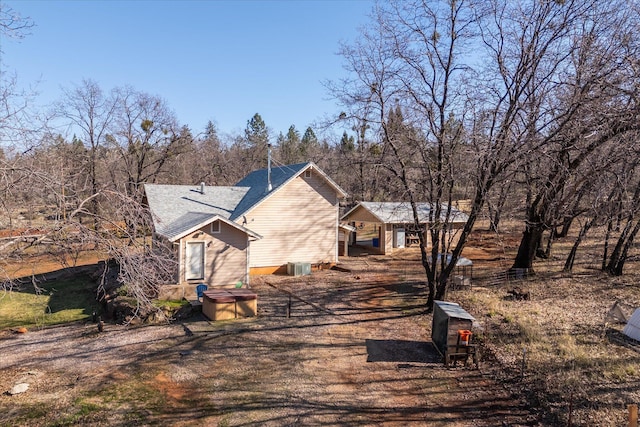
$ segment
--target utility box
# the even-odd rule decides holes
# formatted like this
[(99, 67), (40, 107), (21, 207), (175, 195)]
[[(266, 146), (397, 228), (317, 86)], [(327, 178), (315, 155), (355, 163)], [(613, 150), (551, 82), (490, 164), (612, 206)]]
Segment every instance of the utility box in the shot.
[(311, 263), (298, 263), (300, 262), (292, 263), (291, 262), (287, 264), (287, 274), (291, 276), (295, 276), (310, 275), (311, 273)]
[(435, 301), (433, 313), (432, 334), (432, 341), (437, 350), (443, 357), (446, 365), (455, 360), (464, 358), (466, 363), (467, 357), (472, 355), (477, 366), (476, 346), (470, 343), (472, 332), (472, 328), (475, 318), (468, 313), (457, 303), (442, 301)]

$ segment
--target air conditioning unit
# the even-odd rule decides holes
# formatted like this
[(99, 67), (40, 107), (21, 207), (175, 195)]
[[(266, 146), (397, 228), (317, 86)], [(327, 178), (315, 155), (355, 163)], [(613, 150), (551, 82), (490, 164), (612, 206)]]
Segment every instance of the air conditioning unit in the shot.
[(291, 276), (311, 275), (311, 263), (303, 263), (297, 262), (293, 263), (291, 262), (287, 264), (287, 274)]

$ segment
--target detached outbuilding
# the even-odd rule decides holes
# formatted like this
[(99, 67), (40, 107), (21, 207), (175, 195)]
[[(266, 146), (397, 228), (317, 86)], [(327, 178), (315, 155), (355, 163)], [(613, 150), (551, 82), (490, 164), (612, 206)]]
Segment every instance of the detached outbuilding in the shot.
[(465, 310), (457, 303), (445, 301), (435, 301), (433, 310), (432, 331), (432, 341), (436, 349), (443, 357), (445, 365), (447, 365), (458, 360), (462, 360), (466, 363), (471, 356), (477, 368), (478, 363), (477, 348), (472, 342), (474, 317)]
[[(419, 228), (415, 226), (413, 211), (409, 202), (361, 202), (342, 216), (341, 221), (356, 228), (354, 243), (364, 247), (376, 253), (383, 254), (392, 253), (395, 249), (408, 247), (419, 244), (419, 233), (426, 234), (434, 215), (431, 203), (417, 203), (416, 207), (420, 224)], [(447, 230), (454, 238), (456, 231), (464, 226), (468, 219), (466, 214), (454, 207), (443, 206), (440, 215), (440, 221), (445, 221), (448, 225)]]

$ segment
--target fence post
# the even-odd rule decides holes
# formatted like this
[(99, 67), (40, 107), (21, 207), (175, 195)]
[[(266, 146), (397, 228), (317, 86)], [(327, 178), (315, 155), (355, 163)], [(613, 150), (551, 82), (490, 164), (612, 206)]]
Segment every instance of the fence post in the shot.
[(638, 405), (636, 404), (629, 404), (628, 407), (629, 416), (628, 417), (628, 427), (638, 427)]
[(292, 304), (291, 295), (289, 292), (288, 296), (287, 313), (287, 318), (290, 318), (291, 316), (291, 306)]

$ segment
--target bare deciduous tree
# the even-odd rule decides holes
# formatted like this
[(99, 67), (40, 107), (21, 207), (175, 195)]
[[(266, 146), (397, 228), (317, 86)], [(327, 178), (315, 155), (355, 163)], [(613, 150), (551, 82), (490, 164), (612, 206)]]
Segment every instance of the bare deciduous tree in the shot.
[[(24, 17), (10, 6), (3, 2), (4, 3), (0, 3), (0, 34), (7, 38), (21, 39), (30, 34), (29, 32), (34, 27), (34, 22), (28, 17)], [(0, 53), (1, 52), (1, 45), (0, 48)]]
[[(423, 263), (429, 287), (429, 303), (445, 294), (447, 281), (475, 223), (496, 185), (499, 190), (498, 205), (513, 185), (523, 183), (509, 196), (522, 195), (527, 207), (525, 229), (513, 268), (531, 268), (545, 230), (556, 229), (563, 210), (579, 211), (580, 199), (590, 188), (581, 177), (587, 176), (589, 159), (602, 154), (607, 144), (637, 127), (634, 87), (638, 79), (633, 67), (637, 57), (632, 34), (637, 33), (637, 16), (627, 12), (623, 1), (605, 5), (597, 1), (533, 2), (495, 0), (488, 2), (462, 1), (421, 2), (392, 2), (376, 8), (375, 26), (363, 32), (358, 42), (341, 50), (353, 78), (331, 88), (349, 110), (345, 117), (354, 117), (378, 132), (385, 149), (382, 165), (395, 177), (406, 199), (414, 205), (420, 198), (431, 203), (434, 211), (427, 220), (414, 215), (415, 223), (430, 222), (430, 252), (426, 252), (427, 242), (421, 241)], [(472, 199), (468, 220), (454, 245), (445, 232), (453, 200), (464, 193)], [(392, 127), (393, 113), (399, 107), (406, 125), (401, 133)], [(438, 256), (442, 252), (451, 252), (450, 264)]]
[[(544, 28), (563, 29), (555, 43), (556, 59), (553, 64), (540, 64), (538, 74), (549, 76), (546, 85), (534, 85), (536, 102), (536, 120), (530, 123), (536, 128), (532, 138), (526, 139), (526, 146), (533, 154), (525, 167), (528, 175), (527, 184), (526, 222), (522, 240), (513, 267), (518, 268), (532, 268), (535, 256), (540, 253), (542, 234), (547, 230), (553, 232), (563, 209), (572, 203), (562, 199), (571, 193), (580, 198), (581, 192), (567, 190), (574, 183), (593, 171), (585, 167), (593, 157), (601, 159), (608, 151), (606, 145), (635, 130), (638, 104), (628, 90), (628, 84), (638, 79), (630, 69), (630, 62), (637, 59), (637, 49), (630, 41), (637, 28), (637, 18), (627, 13), (624, 2), (616, 2), (605, 5), (599, 2), (567, 2), (553, 6), (558, 11), (552, 12), (561, 20), (547, 23)], [(541, 29), (542, 34), (549, 31)]]
[(118, 153), (118, 161), (115, 168), (121, 173), (115, 176), (113, 187), (118, 188), (123, 182), (126, 186), (120, 190), (137, 199), (141, 198), (141, 184), (148, 182), (155, 182), (162, 173), (168, 173), (166, 167), (171, 159), (183, 153), (188, 145), (193, 139), (189, 130), (178, 126), (175, 116), (168, 107), (165, 101), (158, 97), (137, 91), (129, 87), (117, 89), (117, 106), (110, 132), (106, 138), (109, 147)]
[[(68, 247), (73, 246), (77, 250), (91, 250), (103, 254), (112, 262), (104, 264), (105, 270), (97, 290), (98, 296), (104, 297), (111, 289), (107, 289), (105, 285), (120, 287), (119, 293), (123, 293), (135, 300), (136, 313), (148, 313), (158, 311), (151, 302), (157, 297), (160, 286), (172, 283), (177, 274), (177, 261), (172, 247), (163, 245), (159, 241), (153, 248), (149, 233), (152, 226), (150, 213), (138, 198), (129, 196), (119, 191), (103, 190), (97, 198), (101, 205), (98, 211), (106, 214), (94, 222), (101, 224), (102, 228), (97, 230), (92, 226), (84, 225), (80, 218), (85, 215), (94, 216), (92, 208), (87, 208), (90, 204), (90, 199), (86, 199), (79, 207), (70, 213), (68, 219), (57, 228), (47, 233), (53, 242)], [(117, 283), (106, 283), (107, 268), (117, 268)]]
[[(430, 242), (426, 241), (424, 233), (418, 233), (422, 257), (428, 285), (428, 308), (438, 298), (444, 295), (448, 278), (456, 264), (468, 233), (464, 231), (454, 248), (448, 232), (452, 213), (454, 193), (461, 182), (461, 169), (454, 164), (461, 142), (464, 98), (459, 82), (467, 69), (462, 57), (466, 44), (473, 35), (473, 28), (476, 18), (469, 6), (470, 2), (393, 2), (377, 9), (375, 27), (362, 33), (361, 39), (354, 46), (344, 46), (342, 51), (353, 77), (345, 85), (333, 87), (334, 93), (349, 109), (347, 117), (352, 117), (361, 123), (361, 129), (371, 129), (378, 133), (382, 145), (380, 166), (395, 178), (403, 199), (409, 202), (413, 210), (414, 226), (418, 231), (424, 223), (428, 223)], [(419, 218), (417, 204), (424, 201), (432, 205), (428, 218)], [(439, 255), (453, 249), (453, 259)]]
[[(62, 118), (68, 120), (71, 131), (75, 132), (86, 148), (85, 168), (89, 183), (87, 191), (83, 196), (90, 197), (91, 214), (94, 221), (99, 219), (98, 207), (99, 207), (98, 195), (100, 191), (106, 184), (101, 177), (105, 172), (100, 169), (105, 165), (100, 162), (102, 149), (104, 148), (116, 114), (119, 101), (117, 93), (112, 92), (106, 96), (96, 82), (86, 79), (82, 84), (72, 89), (65, 90), (63, 100), (57, 105), (57, 115)], [(94, 222), (94, 228), (99, 229), (99, 224)]]

